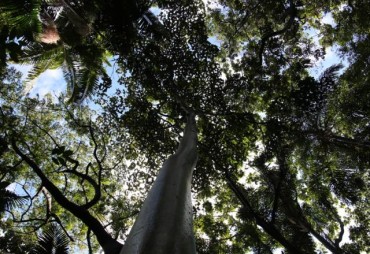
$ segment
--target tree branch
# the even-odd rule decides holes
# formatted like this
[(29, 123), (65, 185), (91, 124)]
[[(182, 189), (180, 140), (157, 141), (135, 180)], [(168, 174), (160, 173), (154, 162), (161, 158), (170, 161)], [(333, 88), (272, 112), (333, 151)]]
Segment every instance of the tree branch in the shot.
[[(70, 173), (75, 175), (89, 182), (93, 187), (95, 191), (95, 193), (93, 199), (85, 204), (79, 206), (85, 209), (88, 209), (95, 205), (99, 201), (101, 197), (101, 193), (99, 185), (88, 175), (81, 173), (76, 170), (64, 170), (59, 172), (66, 173)], [(90, 165), (89, 163), (87, 167)]]
[(275, 228), (272, 224), (264, 220), (261, 216), (256, 213), (251, 205), (248, 200), (242, 192), (237, 184), (232, 178), (228, 169), (224, 168), (223, 172), (224, 172), (229, 186), (239, 200), (252, 214), (257, 224), (258, 225), (262, 227), (265, 231), (267, 233), (274, 239), (280, 243), (283, 246), (290, 252), (298, 254), (303, 253), (303, 252), (291, 243), (281, 234), (279, 230)]
[(63, 225), (60, 219), (55, 213), (51, 213), (51, 215), (60, 226), (66, 235), (70, 240), (70, 241), (74, 242), (74, 239), (70, 236), (68, 232)]
[(106, 253), (118, 253), (122, 247), (122, 245), (111, 237), (105, 230), (102, 224), (94, 217), (90, 214), (88, 210), (82, 207), (77, 205), (66, 198), (56, 186), (49, 180), (36, 163), (19, 149), (14, 138), (12, 140), (12, 147), (18, 156), (20, 156), (33, 170), (38, 176), (41, 180), (43, 185), (60, 205), (82, 221), (84, 223), (93, 231), (96, 236), (99, 243), (102, 247)]
[(344, 232), (344, 225), (343, 221), (339, 218), (339, 215), (337, 219), (337, 220), (340, 225), (340, 231), (339, 235), (337, 239), (335, 239), (334, 243), (337, 249), (338, 248), (339, 250), (340, 246), (339, 245), (343, 238)]
[(294, 21), (297, 16), (297, 10), (295, 5), (292, 0), (289, 1), (290, 5), (288, 9), (287, 8), (287, 13), (288, 11), (290, 17), (288, 21), (284, 26), (283, 28), (277, 31), (274, 31), (267, 34), (263, 36), (261, 40), (260, 47), (258, 54), (259, 58), (259, 64), (262, 65), (263, 61), (263, 53), (265, 45), (268, 39), (284, 33), (293, 25)]
[(89, 227), (87, 231), (87, 237), (86, 235), (87, 240), (88, 250), (89, 250), (89, 254), (93, 254), (93, 252), (91, 244), (91, 230)]

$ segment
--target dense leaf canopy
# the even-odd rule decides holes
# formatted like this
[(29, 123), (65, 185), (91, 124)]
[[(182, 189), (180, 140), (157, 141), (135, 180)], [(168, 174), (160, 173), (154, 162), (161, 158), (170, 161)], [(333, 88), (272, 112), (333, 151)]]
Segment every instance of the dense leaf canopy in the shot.
[[(1, 0), (0, 5), (0, 214), (0, 253), (49, 253), (47, 247), (64, 254), (70, 249), (96, 253), (107, 242), (122, 245), (162, 162), (175, 151), (184, 127), (186, 111), (191, 109), (197, 116), (199, 158), (193, 177), (193, 217), (198, 253), (302, 253), (370, 253), (370, 237), (369, 175), (370, 165), (370, 41), (370, 0), (341, 1), (251, 0), (178, 1), (62, 0)], [(29, 97), (24, 91), (27, 84), (46, 70), (62, 68), (68, 90), (59, 97)], [(26, 79), (13, 67), (13, 63), (33, 65)], [(113, 83), (107, 69), (113, 61), (119, 78)], [(333, 49), (342, 63), (332, 61), (326, 54)], [(331, 67), (319, 68), (323, 62)]]

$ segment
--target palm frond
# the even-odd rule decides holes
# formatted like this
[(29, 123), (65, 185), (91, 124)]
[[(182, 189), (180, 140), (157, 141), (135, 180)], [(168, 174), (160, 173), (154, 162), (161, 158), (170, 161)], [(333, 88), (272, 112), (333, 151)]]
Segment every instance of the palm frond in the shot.
[(0, 213), (6, 211), (6, 210), (10, 210), (20, 206), (26, 203), (28, 199), (27, 197), (20, 196), (11, 191), (6, 189), (6, 188), (11, 183), (5, 182), (0, 182)]
[(336, 80), (338, 76), (338, 72), (344, 67), (342, 64), (335, 64), (325, 69), (323, 73), (320, 76), (320, 82), (323, 83), (329, 81), (327, 80), (334, 81)]
[(73, 88), (71, 89), (73, 89), (76, 78), (76, 72), (75, 68), (77, 64), (78, 60), (76, 59), (77, 55), (72, 52), (70, 48), (65, 47), (64, 50), (65, 59), (64, 57), (64, 63), (62, 67), (64, 77), (67, 83), (67, 89)]
[(43, 232), (39, 237), (38, 243), (36, 247), (31, 251), (31, 254), (48, 254), (52, 253), (59, 254), (67, 254), (69, 249), (68, 247), (69, 241), (67, 236), (60, 227), (56, 224), (50, 224), (50, 226), (45, 230)]
[(41, 31), (41, 23), (38, 19), (38, 15), (41, 7), (41, 0), (30, 0), (26, 1), (22, 0), (0, 0), (0, 23), (6, 24), (14, 30), (19, 32), (19, 33), (32, 31), (37, 32)]
[(47, 61), (53, 59), (58, 62), (64, 61), (64, 46), (60, 45), (47, 45), (39, 43), (30, 43), (24, 50), (21, 61), (24, 63), (31, 64), (35, 64), (41, 62)]
[(27, 79), (26, 77), (26, 82), (32, 81), (44, 72), (49, 69), (54, 69), (58, 68), (62, 66), (65, 59), (64, 51), (62, 46), (52, 47), (46, 48), (41, 45), (36, 45), (31, 46), (24, 51), (24, 56), (22, 59), (22, 63), (33, 64), (33, 67), (28, 74)]
[(100, 79), (105, 73), (104, 65), (108, 60), (108, 55), (104, 49), (103, 50), (100, 45), (93, 44), (88, 46), (84, 45), (74, 49), (76, 54), (75, 54), (66, 61), (66, 64), (70, 67), (64, 68), (69, 70), (70, 74), (65, 75), (69, 84), (69, 90), (71, 91), (71, 95), (70, 102), (80, 104), (82, 101), (91, 96), (94, 90), (98, 85)]
[(72, 91), (75, 85), (75, 79), (76, 81), (75, 75), (75, 71), (73, 67), (69, 65), (65, 64), (62, 66), (62, 70), (64, 78), (67, 84), (67, 92), (68, 92)]
[(40, 63), (33, 66), (32, 68), (29, 72), (26, 78), (26, 82), (30, 82), (35, 79), (39, 76), (44, 72), (50, 68), (48, 67), (52, 64), (49, 61), (48, 62)]
[(80, 78), (82, 74), (81, 73), (81, 69), (83, 69), (84, 64), (81, 60), (80, 56), (71, 52), (69, 52), (64, 55), (66, 55), (64, 64), (62, 69), (63, 71), (64, 77), (67, 83), (67, 89), (69, 93), (74, 94), (75, 89), (77, 89)]
[(79, 104), (80, 103), (87, 98), (91, 96), (95, 88), (98, 86), (100, 77), (106, 72), (103, 68), (98, 68), (92, 69), (84, 67), (79, 70), (77, 76), (76, 84), (73, 89), (71, 98), (71, 102), (77, 103)]
[(322, 93), (327, 94), (332, 92), (338, 84), (337, 79), (338, 81), (338, 73), (343, 67), (343, 65), (341, 64), (335, 64), (324, 70), (319, 79), (320, 89)]

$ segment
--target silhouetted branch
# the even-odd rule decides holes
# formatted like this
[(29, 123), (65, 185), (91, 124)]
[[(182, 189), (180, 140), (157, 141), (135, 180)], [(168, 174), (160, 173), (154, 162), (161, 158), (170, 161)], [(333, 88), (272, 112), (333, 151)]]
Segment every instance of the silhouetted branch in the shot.
[[(80, 206), (86, 209), (88, 209), (95, 205), (99, 200), (100, 200), (101, 196), (100, 186), (96, 183), (94, 179), (88, 175), (86, 174), (81, 173), (76, 170), (64, 170), (59, 172), (66, 173), (70, 173), (75, 175), (89, 182), (93, 187), (95, 191), (95, 193), (93, 199), (87, 203)], [(86, 166), (89, 167), (90, 163)]]
[(297, 10), (295, 5), (292, 0), (289, 1), (290, 5), (287, 11), (290, 17), (289, 19), (282, 29), (279, 29), (281, 30), (271, 32), (263, 36), (260, 43), (260, 48), (258, 53), (259, 59), (259, 64), (262, 65), (263, 61), (263, 53), (265, 46), (266, 42), (271, 38), (284, 33), (288, 30), (289, 30), (292, 25), (293, 25), (294, 21), (297, 16)]
[(337, 239), (335, 239), (334, 244), (335, 242), (335, 246), (339, 249), (340, 248), (339, 244), (340, 244), (343, 238), (344, 232), (344, 225), (343, 221), (339, 218), (337, 218), (337, 220), (340, 225), (340, 232)]
[(94, 217), (90, 214), (88, 210), (72, 202), (65, 197), (61, 192), (46, 176), (36, 163), (19, 149), (14, 138), (12, 140), (12, 147), (18, 156), (20, 156), (33, 170), (38, 176), (41, 180), (43, 185), (60, 205), (82, 221), (84, 223), (93, 231), (96, 236), (99, 243), (102, 247), (106, 253), (117, 252), (122, 248), (122, 245), (111, 237), (105, 230), (102, 224)]
[(91, 244), (91, 230), (89, 227), (87, 231), (87, 237), (86, 235), (87, 242), (89, 253), (89, 254), (93, 254), (93, 252)]
[(253, 216), (257, 224), (262, 227), (265, 231), (267, 233), (274, 239), (284, 246), (289, 252), (290, 252), (299, 254), (303, 252), (300, 250), (293, 244), (288, 241), (275, 226), (265, 220), (255, 211), (250, 203), (243, 193), (238, 185), (232, 178), (231, 174), (227, 168), (221, 167), (221, 168), (225, 175), (227, 181), (230, 188), (244, 207), (246, 207)]
[(70, 241), (74, 242), (74, 238), (71, 237), (68, 232), (63, 225), (60, 219), (55, 213), (51, 213), (51, 215), (60, 226), (66, 235), (70, 240)]

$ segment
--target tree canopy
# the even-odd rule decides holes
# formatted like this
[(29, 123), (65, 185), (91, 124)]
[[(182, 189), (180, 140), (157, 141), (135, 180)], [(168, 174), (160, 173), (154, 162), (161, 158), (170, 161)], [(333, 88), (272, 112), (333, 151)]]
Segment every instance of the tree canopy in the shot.
[[(362, 0), (345, 1), (295, 0), (261, 1), (215, 0), (209, 1), (167, 0), (145, 1), (93, 0), (1, 0), (0, 5), (0, 232), (0, 253), (71, 253), (75, 250), (96, 253), (103, 248), (106, 253), (118, 253), (164, 160), (175, 151), (183, 132), (188, 111), (195, 113), (198, 132), (198, 160), (192, 179), (193, 217), (197, 253), (370, 253), (370, 237), (369, 173), (370, 163), (370, 66), (370, 1)], [(68, 88), (60, 97), (30, 97), (25, 92), (25, 85), (48, 69), (62, 69)], [(13, 64), (31, 64), (32, 68), (25, 80)], [(120, 80), (112, 82), (108, 68), (113, 63)], [(328, 55), (329, 49), (335, 50), (342, 63), (332, 62)], [(322, 62), (328, 63), (329, 67), (319, 69)]]

